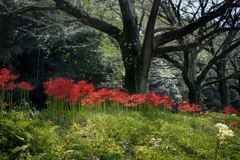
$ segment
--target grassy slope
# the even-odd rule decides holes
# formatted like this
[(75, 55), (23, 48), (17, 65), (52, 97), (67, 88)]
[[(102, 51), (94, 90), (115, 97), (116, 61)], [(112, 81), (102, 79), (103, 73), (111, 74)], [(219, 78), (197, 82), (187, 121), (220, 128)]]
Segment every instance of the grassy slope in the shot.
[[(10, 112), (5, 114), (1, 114), (0, 121), (1, 128), (0, 133), (0, 159), (18, 159), (21, 157), (28, 157), (28, 159), (112, 159), (131, 159), (182, 160), (215, 159), (218, 129), (214, 125), (223, 119), (223, 114), (218, 114), (213, 117), (211, 114), (202, 116), (195, 116), (184, 114), (172, 114), (168, 112), (154, 111), (148, 112), (126, 111), (120, 111), (112, 113), (94, 112), (85, 111), (79, 115), (79, 119), (73, 123), (68, 122), (60, 126), (47, 119), (43, 113)], [(240, 155), (240, 133), (239, 127), (234, 129), (235, 135), (233, 138), (229, 139), (227, 144), (222, 144), (217, 152), (217, 159), (228, 159), (237, 160)], [(224, 123), (229, 124), (229, 120), (236, 120), (240, 121), (239, 117), (233, 116), (229, 116), (228, 121)]]

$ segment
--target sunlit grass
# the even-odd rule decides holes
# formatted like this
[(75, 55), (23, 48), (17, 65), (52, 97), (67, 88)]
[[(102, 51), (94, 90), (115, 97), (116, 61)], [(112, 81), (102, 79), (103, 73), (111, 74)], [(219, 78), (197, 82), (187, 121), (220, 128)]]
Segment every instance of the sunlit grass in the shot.
[[(189, 114), (173, 114), (168, 111), (159, 111), (155, 110), (145, 111), (136, 111), (119, 109), (112, 112), (104, 112), (101, 110), (91, 110), (86, 108), (79, 112), (75, 119), (70, 119), (64, 123), (55, 122), (47, 118), (45, 112), (33, 111), (13, 111), (1, 113), (0, 128), (0, 146), (1, 144), (0, 156), (4, 159), (20, 158), (37, 159), (165, 159), (173, 159), (177, 160), (182, 159), (190, 160), (195, 159), (214, 159), (216, 150), (218, 129), (214, 125), (219, 122), (225, 123), (229, 126), (229, 122), (232, 120), (240, 121), (239, 117), (233, 116), (229, 116), (227, 121), (223, 122), (224, 114), (218, 114), (213, 116), (209, 114), (197, 116)], [(218, 153), (217, 159), (238, 159), (240, 151), (240, 141), (239, 126), (235, 128), (230, 127), (234, 132), (234, 137), (229, 138), (227, 143), (222, 145)]]

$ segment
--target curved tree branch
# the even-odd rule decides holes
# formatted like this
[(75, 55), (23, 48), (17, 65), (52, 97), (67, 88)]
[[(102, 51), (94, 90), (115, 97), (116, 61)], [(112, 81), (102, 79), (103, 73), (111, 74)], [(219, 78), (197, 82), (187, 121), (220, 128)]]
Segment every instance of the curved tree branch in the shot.
[(2, 16), (15, 16), (23, 14), (27, 12), (36, 11), (40, 11), (55, 10), (59, 9), (70, 15), (74, 17), (79, 21), (84, 24), (91, 27), (101, 31), (105, 33), (119, 41), (120, 40), (120, 36), (121, 30), (117, 27), (110, 24), (100, 19), (89, 16), (87, 12), (85, 12), (83, 8), (77, 8), (73, 6), (68, 2), (64, 0), (54, 0), (54, 1), (56, 4), (56, 6), (26, 6), (11, 12), (7, 12), (2, 14), (0, 14), (0, 18)]
[(240, 76), (240, 71), (239, 71), (237, 72), (236, 72), (226, 77), (216, 80), (205, 83), (203, 86), (207, 86), (218, 83), (222, 81), (224, 81), (235, 77)]
[(1, 16), (15, 16), (23, 14), (27, 12), (36, 11), (40, 11), (38, 10), (45, 11), (50, 10), (54, 10), (58, 9), (56, 7), (42, 6), (26, 6), (24, 7), (23, 7), (19, 9), (9, 12), (4, 13), (0, 15)]
[(172, 58), (168, 55), (166, 54), (161, 55), (159, 58), (162, 58), (173, 64), (174, 66), (181, 70), (183, 69), (183, 64), (176, 60)]
[[(160, 35), (155, 36), (156, 47), (162, 45), (179, 38), (184, 36), (190, 33), (191, 33), (197, 29), (201, 26), (205, 25), (205, 24), (213, 19), (218, 17), (225, 13), (231, 6), (232, 8), (232, 3), (231, 3), (227, 1), (222, 6), (215, 10), (211, 12), (207, 13), (203, 16), (197, 20), (191, 23), (186, 26), (182, 27), (182, 28), (167, 32), (164, 33)], [(233, 0), (228, 0), (231, 1)]]
[(120, 40), (120, 36), (121, 30), (115, 26), (112, 25), (106, 22), (96, 18), (89, 16), (87, 12), (85, 12), (83, 8), (77, 8), (73, 6), (68, 2), (64, 0), (54, 0), (56, 4), (56, 8), (61, 10), (76, 18), (82, 23), (86, 25), (101, 31), (116, 39), (118, 41)]
[(190, 49), (198, 47), (201, 42), (209, 38), (214, 38), (215, 35), (221, 33), (225, 31), (229, 31), (238, 30), (240, 29), (240, 27), (233, 27), (231, 28), (219, 28), (212, 31), (205, 35), (204, 35), (197, 40), (197, 43), (195, 42), (182, 45), (169, 46), (165, 47), (158, 47), (155, 51), (153, 56), (156, 57), (161, 57), (162, 54), (171, 53), (169, 52), (183, 51), (187, 49)]
[(239, 40), (230, 46), (220, 54), (218, 56), (214, 56), (203, 69), (198, 76), (196, 80), (198, 81), (196, 82), (202, 82), (205, 78), (208, 72), (215, 63), (225, 57), (236, 48), (240, 46), (240, 40)]

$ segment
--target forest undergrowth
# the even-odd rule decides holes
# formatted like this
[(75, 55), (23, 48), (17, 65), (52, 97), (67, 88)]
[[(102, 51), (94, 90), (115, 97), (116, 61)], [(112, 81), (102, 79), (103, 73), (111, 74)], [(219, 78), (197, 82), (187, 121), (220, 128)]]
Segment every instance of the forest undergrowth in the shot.
[[(0, 73), (1, 98), (0, 109), (0, 159), (6, 160), (11, 159), (63, 159), (67, 160), (72, 159), (125, 159), (144, 159), (169, 160), (173, 159), (178, 160), (206, 159), (213, 160), (237, 160), (240, 156), (240, 141), (239, 118), (240, 112), (232, 107), (226, 106), (221, 112), (214, 112), (213, 110), (205, 111), (201, 106), (194, 104), (190, 104), (186, 101), (178, 102), (170, 100), (168, 96), (160, 95), (155, 93), (131, 95), (124, 91), (103, 88), (96, 91), (94, 85), (84, 81), (80, 81), (76, 83), (68, 79), (60, 78), (53, 79), (44, 83), (45, 92), (48, 96), (46, 103), (47, 107), (41, 110), (37, 110), (29, 102), (29, 93), (34, 87), (30, 84), (26, 82), (14, 83), (18, 76), (13, 74), (8, 69), (2, 69)], [(16, 105), (12, 98), (14, 89), (22, 90), (20, 98), (25, 101)], [(174, 108), (177, 104), (178, 108)]]

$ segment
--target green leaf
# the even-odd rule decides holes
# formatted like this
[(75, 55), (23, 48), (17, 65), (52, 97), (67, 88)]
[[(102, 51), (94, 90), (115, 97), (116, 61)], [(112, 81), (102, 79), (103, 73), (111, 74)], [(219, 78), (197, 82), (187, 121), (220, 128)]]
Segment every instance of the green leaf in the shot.
[(20, 121), (16, 122), (16, 124), (18, 127), (25, 128), (29, 126), (30, 124), (31, 126), (31, 122), (29, 121)]
[(24, 145), (22, 146), (18, 146), (11, 150), (12, 153), (14, 154), (20, 151), (23, 151), (27, 149), (28, 147), (28, 145)]
[(15, 127), (15, 123), (11, 120), (7, 119), (3, 119), (0, 123), (5, 124), (6, 124), (11, 127)]

